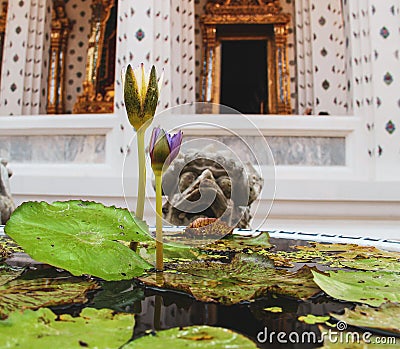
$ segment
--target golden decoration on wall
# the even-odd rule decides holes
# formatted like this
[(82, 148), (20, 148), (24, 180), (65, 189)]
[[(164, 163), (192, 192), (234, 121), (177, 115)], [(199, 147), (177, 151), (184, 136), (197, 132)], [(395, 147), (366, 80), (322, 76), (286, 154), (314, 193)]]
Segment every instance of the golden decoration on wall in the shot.
[[(287, 53), (287, 40), (289, 25), (291, 18), (290, 14), (283, 13), (278, 0), (209, 0), (206, 6), (205, 14), (200, 19), (203, 41), (203, 53), (200, 96), (202, 101), (233, 106), (226, 101), (234, 101), (239, 97), (243, 97), (238, 91), (234, 91), (232, 86), (239, 86), (235, 80), (243, 67), (253, 74), (254, 79), (244, 76), (244, 80), (241, 86), (243, 94), (248, 92), (253, 94), (246, 95), (243, 103), (251, 100), (251, 106), (242, 105), (245, 113), (264, 114), (291, 114), (290, 87), (290, 80)], [(254, 91), (248, 91), (246, 83), (255, 84)], [(226, 90), (232, 89), (232, 96), (227, 95)], [(242, 59), (243, 65), (238, 61), (238, 57)]]
[(65, 1), (61, 0), (53, 0), (51, 28), (50, 62), (48, 79), (47, 100), (47, 114), (61, 114), (65, 113), (65, 70), (66, 54), (69, 34), (72, 27), (72, 23), (68, 18), (65, 11)]
[(8, 5), (8, 1), (3, 1), (1, 2), (1, 6), (0, 15), (1, 13), (0, 20), (0, 78), (1, 76), (3, 58), (4, 43), (5, 37), (6, 25), (7, 19)]
[(86, 66), (85, 79), (83, 83), (83, 93), (78, 97), (73, 109), (73, 113), (113, 113), (114, 105), (115, 48), (116, 38), (116, 1), (112, 0), (93, 0), (92, 9), (91, 25)]

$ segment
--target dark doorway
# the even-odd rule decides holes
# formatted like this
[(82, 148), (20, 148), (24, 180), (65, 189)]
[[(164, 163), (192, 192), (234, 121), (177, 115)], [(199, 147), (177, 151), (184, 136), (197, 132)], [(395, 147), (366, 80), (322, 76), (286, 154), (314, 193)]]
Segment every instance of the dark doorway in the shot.
[(267, 41), (263, 40), (223, 40), (221, 46), (221, 77), (220, 104), (226, 105), (237, 110), (242, 113), (247, 114), (268, 114), (267, 73)]

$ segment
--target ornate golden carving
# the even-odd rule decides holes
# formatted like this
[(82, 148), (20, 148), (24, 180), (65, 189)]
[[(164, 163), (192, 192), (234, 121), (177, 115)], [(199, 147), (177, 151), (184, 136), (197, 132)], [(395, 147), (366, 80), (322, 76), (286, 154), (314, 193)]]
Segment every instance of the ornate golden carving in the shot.
[(1, 75), (2, 67), (3, 55), (4, 43), (6, 27), (8, 8), (8, 1), (3, 1), (1, 2), (1, 6), (0, 15), (1, 13), (0, 20), (0, 77)]
[[(83, 84), (83, 93), (79, 96), (74, 106), (73, 113), (112, 113), (114, 104), (114, 85), (113, 81), (114, 73), (109, 71), (107, 62), (109, 53), (109, 37), (106, 37), (106, 31), (111, 12), (115, 5), (115, 0), (93, 0), (92, 7), (91, 29), (86, 66), (86, 75)], [(112, 81), (108, 86), (104, 86), (104, 79), (101, 79), (105, 76), (107, 80), (109, 74), (112, 74)], [(115, 27), (111, 36), (115, 37)]]
[[(273, 36), (258, 34), (251, 35), (247, 39), (253, 40), (259, 38), (267, 41), (268, 53), (268, 112), (272, 114), (291, 114), (290, 91), (290, 79), (288, 69), (287, 46), (288, 25), (291, 20), (290, 14), (283, 13), (278, 0), (209, 0), (206, 6), (206, 11), (200, 20), (203, 38), (203, 54), (201, 79), (201, 97), (203, 101), (215, 103), (219, 103), (220, 71), (219, 62), (221, 61), (220, 52), (221, 41), (227, 38), (219, 34), (219, 29), (231, 25), (248, 25), (250, 33), (252, 25), (268, 25), (273, 27)], [(228, 40), (243, 40), (247, 37), (237, 34), (237, 38), (229, 36)]]
[(65, 112), (65, 60), (69, 33), (72, 28), (72, 23), (68, 18), (65, 11), (65, 1), (61, 0), (53, 0), (52, 18), (51, 27), (50, 62), (48, 80), (47, 103), (47, 114), (61, 114)]

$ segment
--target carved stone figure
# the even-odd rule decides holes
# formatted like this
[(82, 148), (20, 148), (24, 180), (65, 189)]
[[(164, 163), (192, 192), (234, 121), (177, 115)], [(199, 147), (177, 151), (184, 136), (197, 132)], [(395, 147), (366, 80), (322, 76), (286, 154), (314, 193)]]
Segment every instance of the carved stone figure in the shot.
[(163, 179), (163, 186), (164, 194), (168, 196), (168, 200), (163, 207), (163, 216), (170, 224), (186, 226), (196, 219), (201, 217), (220, 218), (229, 225), (247, 229), (251, 218), (250, 211), (250, 206), (257, 198), (261, 191), (263, 184), (263, 180), (251, 164), (242, 164), (226, 157), (220, 153), (202, 153), (193, 151), (177, 158), (164, 174)]
[(9, 177), (11, 177), (12, 173), (10, 169), (7, 169), (7, 160), (0, 158), (0, 224), (5, 224), (8, 220), (10, 218), (11, 214), (15, 208), (15, 206), (11, 196), (9, 181)]

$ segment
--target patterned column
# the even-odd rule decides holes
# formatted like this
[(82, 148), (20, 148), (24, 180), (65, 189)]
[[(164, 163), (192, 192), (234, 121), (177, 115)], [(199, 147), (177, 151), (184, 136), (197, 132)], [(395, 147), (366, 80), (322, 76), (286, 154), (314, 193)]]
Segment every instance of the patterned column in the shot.
[(114, 111), (122, 116), (125, 121), (125, 114), (123, 98), (123, 91), (121, 81), (121, 71), (129, 64), (135, 67), (144, 62), (146, 68), (150, 68), (154, 61), (153, 53), (154, 35), (153, 37), (154, 15), (153, 13), (154, 5), (152, 0), (119, 0), (118, 2), (116, 54), (117, 60), (115, 78), (116, 76), (115, 91), (115, 96), (114, 100), (115, 106)]
[(373, 94), (374, 98), (371, 102), (374, 114), (375, 147), (373, 153), (376, 157), (376, 174), (378, 180), (393, 180), (398, 181), (400, 174), (400, 135), (399, 131), (400, 125), (400, 9), (400, 1), (396, 0), (378, 1), (380, 0), (371, 0), (369, 8), (369, 21), (371, 57), (372, 65), (372, 75), (369, 79), (373, 81)]
[(172, 49), (172, 91), (172, 101), (173, 105), (185, 104), (195, 102), (195, 49), (194, 0), (172, 0), (172, 14), (173, 18), (171, 27)]
[(326, 1), (310, 0), (311, 24), (310, 22), (312, 37), (312, 54), (314, 77), (314, 113), (326, 112), (332, 115), (346, 115), (346, 87), (345, 64), (345, 40), (341, 7), (340, 0), (332, 0)]
[(48, 0), (39, 0), (34, 2), (10, 0), (7, 19), (8, 23), (6, 31), (4, 52), (3, 69), (1, 79), (0, 104), (0, 115), (12, 115), (45, 113), (46, 107), (46, 96), (48, 57), (48, 51), (49, 47), (51, 10), (52, 1)]
[(154, 43), (153, 48), (154, 56), (153, 60), (158, 72), (164, 71), (163, 84), (160, 99), (159, 111), (170, 108), (172, 105), (172, 74), (173, 66), (172, 68), (171, 33), (171, 16), (172, 10), (171, 1), (156, 1), (154, 5)]
[(349, 101), (348, 99), (349, 110), (354, 115), (362, 117), (365, 123), (365, 131), (367, 139), (367, 148), (364, 152), (368, 152), (370, 158), (373, 159), (375, 154), (375, 111), (374, 104), (376, 101), (373, 85), (374, 81), (373, 74), (373, 68), (374, 60), (372, 56), (373, 52), (372, 46), (370, 21), (372, 13), (369, 1), (360, 2), (356, 1), (344, 0), (343, 6), (345, 21), (347, 64), (347, 83), (349, 94)]

